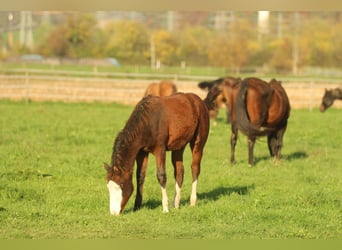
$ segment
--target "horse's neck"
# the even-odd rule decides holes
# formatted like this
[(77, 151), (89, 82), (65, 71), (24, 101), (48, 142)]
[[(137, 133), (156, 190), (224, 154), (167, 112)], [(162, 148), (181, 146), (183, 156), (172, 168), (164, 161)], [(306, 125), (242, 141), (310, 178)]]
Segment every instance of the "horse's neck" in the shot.
[(139, 151), (141, 147), (137, 146), (137, 141), (135, 141), (130, 144), (123, 144), (113, 151), (112, 160), (112, 165), (119, 165), (125, 169), (130, 168), (134, 166), (134, 162)]
[(342, 100), (342, 89), (338, 89), (338, 88), (334, 90), (333, 91), (332, 93), (335, 100), (336, 99)]

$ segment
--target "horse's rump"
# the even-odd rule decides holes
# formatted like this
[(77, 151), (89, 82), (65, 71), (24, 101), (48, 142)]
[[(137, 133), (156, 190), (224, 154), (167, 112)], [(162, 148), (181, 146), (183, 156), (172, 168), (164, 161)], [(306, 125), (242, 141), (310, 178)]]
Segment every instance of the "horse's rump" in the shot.
[(172, 81), (168, 81), (164, 80), (165, 81), (161, 81), (158, 83), (151, 83), (147, 88), (144, 94), (144, 96), (150, 95), (159, 96), (169, 96), (177, 92), (177, 87)]
[(247, 78), (242, 81), (239, 86), (239, 90), (236, 98), (235, 107), (235, 116), (237, 125), (240, 131), (249, 136), (261, 136), (265, 135), (274, 130), (274, 128), (268, 124), (269, 116), (269, 108), (271, 107), (275, 89), (268, 83), (256, 78)]
[(281, 82), (279, 82), (274, 79), (272, 79), (270, 83), (274, 91), (271, 102), (271, 104), (268, 110), (268, 115), (267, 126), (272, 127), (279, 127), (283, 126), (286, 122), (290, 115), (290, 108), (291, 110), (289, 99), (284, 88), (282, 87)]

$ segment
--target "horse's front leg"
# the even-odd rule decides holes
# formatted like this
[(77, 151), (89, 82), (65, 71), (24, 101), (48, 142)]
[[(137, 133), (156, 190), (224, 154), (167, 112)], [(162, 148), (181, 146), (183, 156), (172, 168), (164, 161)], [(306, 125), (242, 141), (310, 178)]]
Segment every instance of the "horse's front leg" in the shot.
[(136, 159), (137, 165), (136, 178), (137, 186), (137, 190), (134, 207), (134, 211), (135, 211), (141, 208), (143, 192), (143, 188), (146, 172), (147, 167), (148, 163), (148, 153), (143, 151), (140, 151)]
[(167, 180), (165, 168), (165, 162), (166, 154), (165, 149), (161, 149), (163, 150), (159, 150), (159, 152), (155, 153), (156, 160), (157, 166), (157, 178), (161, 187), (162, 195), (162, 200), (163, 212), (167, 213), (169, 212), (168, 205), (168, 199), (166, 189), (166, 184)]
[(231, 141), (230, 139), (231, 145), (231, 160), (230, 158), (231, 164), (235, 164), (235, 148), (237, 140), (238, 134), (238, 130), (235, 122), (232, 122), (231, 129), (232, 130), (231, 137)]
[(173, 204), (175, 208), (179, 208), (179, 205), (181, 197), (181, 190), (183, 182), (184, 173), (183, 156), (184, 148), (180, 149), (182, 150), (174, 151), (172, 153), (172, 162), (174, 169), (174, 175), (176, 182), (175, 187), (175, 191), (174, 200)]
[(254, 137), (248, 137), (248, 145), (249, 161), (249, 165), (252, 166), (254, 165), (254, 156), (253, 154), (254, 146), (256, 138)]

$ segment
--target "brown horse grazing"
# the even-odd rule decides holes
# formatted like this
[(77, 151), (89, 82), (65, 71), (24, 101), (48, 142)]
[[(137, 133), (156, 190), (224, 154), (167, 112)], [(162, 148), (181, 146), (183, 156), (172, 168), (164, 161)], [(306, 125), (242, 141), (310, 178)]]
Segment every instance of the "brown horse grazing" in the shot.
[(279, 82), (274, 79), (269, 83), (257, 78), (247, 78), (243, 80), (231, 78), (232, 83), (228, 84), (223, 82), (216, 83), (214, 87), (210, 91), (218, 90), (222, 93), (224, 92), (230, 102), (231, 110), (232, 133), (231, 136), (231, 163), (235, 163), (235, 149), (238, 133), (238, 129), (248, 137), (249, 159), (249, 164), (254, 166), (254, 159), (253, 152), (255, 141), (258, 136), (263, 136), (267, 135), (268, 139), (268, 148), (272, 157), (280, 158), (283, 138), (287, 125), (287, 121), (290, 114), (290, 107), (289, 100), (285, 91)]
[(144, 96), (150, 95), (159, 96), (169, 96), (177, 92), (177, 86), (171, 81), (161, 81), (158, 83), (151, 83), (147, 88), (144, 94)]
[(219, 108), (225, 105), (226, 109), (226, 122), (230, 124), (231, 114), (231, 109), (230, 92), (226, 90), (223, 89), (228, 88), (230, 88), (238, 79), (239, 78), (226, 77), (225, 78), (221, 78), (211, 81), (205, 81), (198, 83), (198, 87), (209, 92), (213, 88), (211, 87), (219, 85), (222, 86), (222, 93), (221, 93), (216, 97), (215, 101), (215, 105), (213, 109), (210, 113), (210, 115), (214, 120), (214, 124), (216, 124), (217, 123), (217, 119)]
[(336, 99), (341, 100), (342, 100), (342, 89), (338, 88), (334, 88), (336, 89), (331, 89), (329, 90), (325, 89), (325, 91), (324, 95), (322, 99), (322, 102), (320, 106), (320, 111), (323, 112), (331, 106), (333, 106), (332, 105)]
[(203, 150), (207, 140), (209, 128), (209, 116), (207, 107), (211, 103), (204, 103), (197, 95), (190, 93), (178, 93), (174, 95), (165, 97), (149, 96), (143, 98), (136, 106), (122, 131), (117, 136), (114, 143), (112, 156), (110, 165), (105, 163), (104, 166), (107, 172), (106, 179), (110, 197), (110, 213), (114, 215), (119, 215), (123, 210), (133, 191), (132, 174), (133, 176), (134, 160), (137, 164), (136, 176), (137, 188), (134, 210), (140, 209), (142, 203), (143, 187), (148, 160), (149, 153), (151, 153), (156, 157), (157, 173), (157, 178), (161, 187), (163, 212), (168, 212), (168, 200), (166, 190), (166, 176), (165, 165), (166, 151), (171, 151), (172, 162), (174, 169), (174, 175), (176, 182), (176, 190), (173, 203), (175, 208), (179, 207), (184, 172), (183, 159), (183, 153), (186, 146), (189, 142), (192, 152), (192, 189), (190, 199), (190, 204), (194, 206), (197, 199), (196, 190)]

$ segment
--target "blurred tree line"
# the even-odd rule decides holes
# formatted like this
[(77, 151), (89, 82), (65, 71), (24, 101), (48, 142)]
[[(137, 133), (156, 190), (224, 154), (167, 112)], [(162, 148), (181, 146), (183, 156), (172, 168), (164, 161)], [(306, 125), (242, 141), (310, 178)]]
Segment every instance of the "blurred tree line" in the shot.
[(214, 15), (214, 21), (210, 25), (204, 21), (203, 15), (192, 15), (192, 21), (196, 16), (198, 20), (190, 22), (179, 22), (152, 28), (148, 20), (141, 21), (132, 19), (109, 21), (101, 26), (94, 13), (70, 13), (62, 20), (56, 24), (44, 23), (35, 28), (35, 36), (39, 37), (35, 43), (34, 48), (17, 47), (17, 53), (22, 52), (37, 53), (47, 57), (86, 58), (100, 58), (113, 57), (119, 60), (122, 64), (143, 65), (150, 65), (154, 67), (157, 63), (168, 66), (214, 66), (223, 67), (237, 73), (244, 71), (259, 69), (265, 71), (286, 73), (305, 67), (342, 68), (342, 23), (340, 19), (340, 13), (283, 12), (271, 12), (265, 29), (261, 30), (258, 21), (258, 12), (251, 13), (228, 13), (225, 17), (224, 22), (219, 23), (219, 15)]

